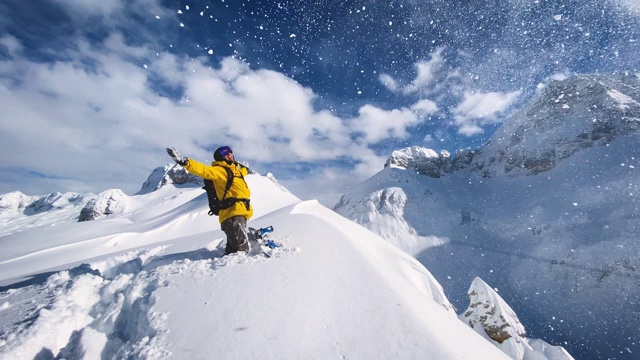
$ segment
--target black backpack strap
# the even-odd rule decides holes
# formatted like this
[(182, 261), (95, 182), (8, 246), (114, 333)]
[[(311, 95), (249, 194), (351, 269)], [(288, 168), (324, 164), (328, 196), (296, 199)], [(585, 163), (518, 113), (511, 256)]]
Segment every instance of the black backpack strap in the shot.
[(220, 200), (221, 202), (225, 200), (227, 193), (231, 186), (234, 178), (233, 172), (228, 168), (223, 166), (220, 167), (222, 167), (226, 170), (227, 174), (227, 181), (223, 195), (221, 199)]

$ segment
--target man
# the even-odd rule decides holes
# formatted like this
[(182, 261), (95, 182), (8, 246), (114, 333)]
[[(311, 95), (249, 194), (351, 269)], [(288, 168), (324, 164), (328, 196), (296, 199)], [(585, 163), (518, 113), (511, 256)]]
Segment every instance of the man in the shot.
[[(227, 237), (225, 255), (241, 251), (248, 253), (250, 249), (246, 224), (253, 214), (253, 209), (250, 203), (250, 190), (244, 178), (249, 172), (248, 168), (236, 162), (231, 147), (223, 146), (214, 151), (214, 161), (210, 166), (183, 156), (173, 147), (165, 149), (176, 163), (184, 167), (189, 173), (212, 181), (218, 198), (228, 207), (221, 209), (219, 213), (219, 219), (221, 226)], [(229, 170), (233, 177), (231, 185), (225, 195)]]

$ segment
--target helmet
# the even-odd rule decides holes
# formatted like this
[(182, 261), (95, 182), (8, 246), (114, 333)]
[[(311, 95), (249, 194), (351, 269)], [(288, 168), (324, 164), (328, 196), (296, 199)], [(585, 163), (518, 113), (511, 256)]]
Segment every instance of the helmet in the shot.
[(215, 150), (214, 154), (213, 155), (215, 161), (221, 161), (225, 160), (225, 156), (230, 153), (233, 153), (232, 149), (228, 146), (222, 146)]

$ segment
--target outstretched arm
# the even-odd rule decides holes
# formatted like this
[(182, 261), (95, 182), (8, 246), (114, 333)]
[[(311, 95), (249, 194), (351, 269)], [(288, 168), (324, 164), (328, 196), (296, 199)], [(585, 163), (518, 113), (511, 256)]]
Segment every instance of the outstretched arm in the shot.
[(213, 179), (222, 178), (226, 179), (226, 172), (222, 167), (218, 166), (215, 167), (206, 165), (202, 163), (192, 159), (187, 158), (182, 156), (177, 149), (171, 147), (166, 149), (167, 152), (172, 158), (176, 163), (182, 166), (190, 173), (197, 176), (207, 179)]

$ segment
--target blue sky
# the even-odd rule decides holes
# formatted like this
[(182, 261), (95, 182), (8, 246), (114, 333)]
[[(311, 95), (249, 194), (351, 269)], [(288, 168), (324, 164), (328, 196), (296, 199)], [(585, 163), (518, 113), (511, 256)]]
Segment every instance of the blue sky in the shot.
[(18, 190), (31, 195), (70, 191), (100, 192), (115, 187), (134, 194), (154, 168), (170, 161), (163, 148), (174, 145), (186, 155), (208, 163), (216, 146), (230, 144), (239, 158), (261, 173), (269, 172), (301, 198), (318, 198), (329, 204), (351, 186), (379, 171), (393, 149), (416, 145), (447, 151), (482, 145), (509, 114), (519, 109), (548, 81), (580, 73), (640, 70), (640, 6), (636, 0), (547, 1), (446, 1), (442, 0), (366, 1), (159, 1), (1, 0), (0, 9), (0, 148), (5, 155), (0, 161), (0, 193)]

